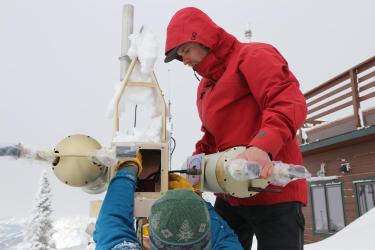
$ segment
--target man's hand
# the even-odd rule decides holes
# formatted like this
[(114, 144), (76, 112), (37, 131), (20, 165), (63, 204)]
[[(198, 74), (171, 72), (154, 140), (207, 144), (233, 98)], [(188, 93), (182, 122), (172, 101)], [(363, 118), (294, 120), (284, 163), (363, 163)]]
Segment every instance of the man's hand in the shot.
[(261, 149), (254, 146), (248, 148), (242, 153), (237, 156), (236, 159), (244, 159), (250, 161), (254, 161), (260, 164), (262, 168), (260, 176), (260, 178), (266, 179), (272, 176), (272, 162), (267, 152), (266, 152)]

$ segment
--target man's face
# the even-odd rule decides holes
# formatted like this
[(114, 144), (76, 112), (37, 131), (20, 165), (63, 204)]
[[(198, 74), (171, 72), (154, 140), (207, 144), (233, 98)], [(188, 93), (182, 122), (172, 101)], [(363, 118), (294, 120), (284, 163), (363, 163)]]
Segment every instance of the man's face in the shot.
[(187, 66), (193, 67), (202, 61), (204, 58), (208, 53), (208, 49), (200, 44), (195, 42), (189, 42), (184, 44), (178, 49), (177, 54), (182, 57), (182, 62), (183, 60), (184, 65), (189, 65)]

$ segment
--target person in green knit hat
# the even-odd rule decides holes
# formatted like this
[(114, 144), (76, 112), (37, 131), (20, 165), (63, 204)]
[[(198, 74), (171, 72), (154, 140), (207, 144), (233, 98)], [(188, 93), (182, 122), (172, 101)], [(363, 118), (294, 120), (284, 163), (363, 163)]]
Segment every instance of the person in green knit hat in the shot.
[[(151, 214), (149, 218), (149, 232), (150, 246), (151, 250), (165, 249), (176, 250), (181, 250), (185, 249), (194, 250), (224, 249), (231, 250), (238, 250), (243, 249), (237, 237), (233, 231), (223, 219), (217, 214), (211, 204), (204, 201), (199, 195), (188, 189), (168, 190), (165, 195), (154, 203), (151, 210)], [(94, 236), (97, 250), (121, 249), (125, 250), (142, 249), (134, 228), (134, 194), (136, 185), (138, 169), (136, 165), (124, 167), (120, 165), (117, 169), (117, 173), (110, 183), (97, 221)], [(174, 176), (174, 178), (169, 178), (174, 182), (172, 186), (175, 188), (189, 188), (183, 183), (183, 178)]]
[(181, 249), (180, 246), (189, 247), (189, 249), (209, 249), (211, 236), (210, 229), (210, 218), (208, 210), (203, 199), (193, 192), (189, 190), (169, 190), (166, 195), (159, 199), (153, 206), (151, 211), (151, 215), (149, 219), (150, 235), (151, 246), (154, 246), (158, 249), (166, 249), (169, 247), (176, 246), (176, 249)]

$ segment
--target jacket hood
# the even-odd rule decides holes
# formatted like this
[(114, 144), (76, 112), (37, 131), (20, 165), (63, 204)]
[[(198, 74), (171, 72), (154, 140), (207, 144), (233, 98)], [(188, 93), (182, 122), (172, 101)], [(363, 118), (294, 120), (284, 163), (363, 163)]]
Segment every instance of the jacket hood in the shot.
[(176, 47), (177, 47), (187, 42), (197, 42), (202, 44), (211, 49), (216, 45), (219, 39), (219, 34), (222, 29), (213, 22), (205, 13), (198, 9), (193, 7), (188, 7), (182, 9), (175, 13), (168, 25), (167, 30), (167, 37), (166, 41), (165, 54), (166, 54)]
[[(209, 48), (209, 52), (205, 59), (194, 68), (201, 76), (213, 80), (217, 80), (225, 69), (225, 66), (228, 55), (231, 52), (236, 41), (236, 38), (214, 23), (210, 17), (202, 11), (193, 7), (188, 7), (177, 11), (171, 20), (167, 28), (167, 34), (165, 50), (165, 55), (166, 55), (178, 46), (188, 42), (197, 42)], [(176, 58), (181, 61), (181, 58)]]

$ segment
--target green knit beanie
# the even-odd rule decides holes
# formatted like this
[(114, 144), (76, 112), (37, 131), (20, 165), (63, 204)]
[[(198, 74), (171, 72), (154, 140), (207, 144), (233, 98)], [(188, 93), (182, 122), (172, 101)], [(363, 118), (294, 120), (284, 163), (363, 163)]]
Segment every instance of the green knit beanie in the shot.
[(192, 191), (188, 190), (169, 190), (164, 196), (155, 202), (151, 210), (151, 215), (149, 219), (151, 245), (151, 249), (171, 249), (175, 250), (184, 249), (209, 249), (210, 245), (210, 217), (204, 200)]

